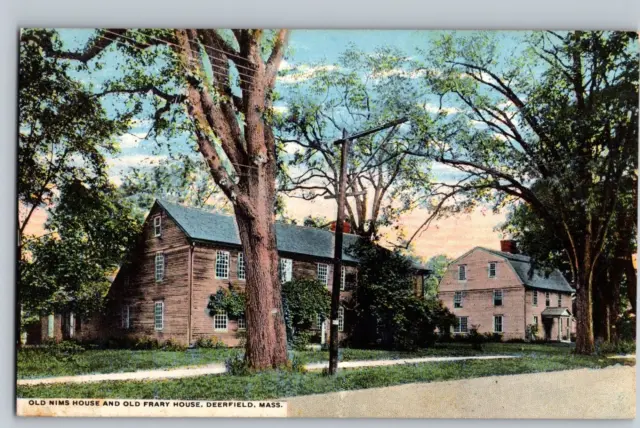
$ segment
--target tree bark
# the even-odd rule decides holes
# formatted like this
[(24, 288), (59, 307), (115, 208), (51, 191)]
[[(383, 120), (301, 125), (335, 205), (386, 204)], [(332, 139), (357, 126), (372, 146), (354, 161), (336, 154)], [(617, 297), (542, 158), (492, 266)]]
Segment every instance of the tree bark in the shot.
[(574, 259), (579, 262), (575, 269), (577, 281), (576, 286), (576, 312), (576, 353), (586, 355), (593, 354), (595, 350), (593, 319), (593, 280), (594, 262), (591, 252), (591, 237), (589, 233), (586, 233), (583, 241), (585, 244), (582, 249), (582, 254), (576, 253), (581, 257)]

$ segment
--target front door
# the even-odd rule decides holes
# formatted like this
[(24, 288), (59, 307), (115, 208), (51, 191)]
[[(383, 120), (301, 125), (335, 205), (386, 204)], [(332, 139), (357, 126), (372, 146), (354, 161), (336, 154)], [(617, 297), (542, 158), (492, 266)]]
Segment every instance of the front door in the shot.
[(552, 336), (553, 318), (543, 318), (543, 322), (542, 320), (544, 331), (544, 336), (545, 340), (552, 340)]

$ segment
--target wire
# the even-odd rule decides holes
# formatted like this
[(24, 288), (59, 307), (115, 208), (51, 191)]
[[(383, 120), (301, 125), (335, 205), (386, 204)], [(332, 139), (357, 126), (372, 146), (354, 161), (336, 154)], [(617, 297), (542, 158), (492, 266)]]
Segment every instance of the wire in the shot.
[[(121, 38), (135, 42), (137, 44), (146, 44), (147, 47), (151, 47), (154, 46), (148, 43), (140, 42), (132, 38), (122, 35), (118, 35), (116, 39), (102, 35), (98, 38), (103, 38), (117, 43), (118, 42), (122, 43)], [(211, 64), (212, 68), (212, 72), (215, 76), (225, 78), (231, 77), (229, 75), (219, 71), (216, 71), (213, 67), (220, 68), (227, 71), (224, 67), (219, 65)], [(253, 87), (253, 82), (244, 80), (239, 77), (239, 81)], [(134, 49), (136, 49), (142, 52), (143, 50), (142, 48), (129, 44), (128, 46)], [(188, 59), (192, 64), (199, 65), (196, 59), (190, 58)], [(238, 74), (246, 77), (251, 78), (253, 77), (240, 73)], [(189, 71), (185, 67), (185, 71), (188, 72)]]

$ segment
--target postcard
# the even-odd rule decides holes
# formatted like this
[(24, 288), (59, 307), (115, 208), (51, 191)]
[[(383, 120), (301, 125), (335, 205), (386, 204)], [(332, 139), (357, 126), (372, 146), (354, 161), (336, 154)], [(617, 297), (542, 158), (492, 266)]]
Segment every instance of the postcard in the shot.
[(66, 28), (23, 28), (19, 36), (18, 165), (17, 393), (16, 412), (19, 416), (186, 417), (635, 419), (639, 56), (638, 33), (610, 31), (478, 31)]

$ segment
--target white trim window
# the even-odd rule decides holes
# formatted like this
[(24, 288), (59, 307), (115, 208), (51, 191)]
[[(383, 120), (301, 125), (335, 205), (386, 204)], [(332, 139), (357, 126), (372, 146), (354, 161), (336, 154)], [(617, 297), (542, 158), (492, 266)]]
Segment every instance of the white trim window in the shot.
[(155, 237), (161, 237), (162, 233), (162, 220), (161, 215), (156, 215), (153, 219), (154, 238)]
[(462, 317), (457, 317), (457, 322), (455, 326), (454, 327), (454, 333), (468, 333), (468, 318), (469, 317), (466, 316)]
[(461, 281), (466, 281), (467, 277), (467, 272), (466, 265), (459, 265), (458, 268), (458, 280)]
[(558, 307), (562, 307), (562, 294), (560, 293), (558, 293), (558, 297), (557, 304)]
[(328, 264), (318, 263), (317, 266), (317, 279), (322, 283), (326, 285), (330, 284), (329, 283), (328, 278), (329, 280), (328, 269)]
[(280, 277), (281, 283), (288, 282), (292, 280), (292, 273), (293, 263), (292, 259), (281, 258), (279, 263)]
[(341, 279), (340, 290), (343, 291), (346, 289), (346, 268), (345, 266), (341, 266)]
[(215, 279), (229, 279), (229, 251), (224, 251), (218, 250), (216, 252), (215, 275)]
[(493, 318), (493, 332), (496, 333), (504, 333), (504, 319), (503, 315), (495, 315)]
[(240, 316), (237, 321), (238, 329), (239, 330), (246, 330), (246, 320), (244, 316)]
[(214, 316), (214, 330), (217, 331), (223, 332), (228, 330), (228, 317), (226, 312), (222, 311), (218, 311)]
[(546, 302), (545, 303), (546, 307), (550, 307), (550, 294), (549, 292), (545, 292), (545, 298)]
[(463, 294), (461, 291), (457, 291), (455, 292), (454, 293), (454, 308), (462, 308), (463, 300)]
[(129, 329), (130, 327), (130, 305), (123, 305), (121, 309), (121, 328), (125, 329)]
[(244, 254), (241, 252), (239, 252), (237, 258), (237, 276), (238, 280), (246, 280), (246, 269), (245, 265)]
[(502, 306), (503, 304), (503, 290), (494, 290), (493, 293), (493, 300), (494, 306)]
[(497, 269), (497, 262), (489, 262), (488, 267), (488, 278), (494, 278), (496, 277)]
[(534, 315), (533, 318), (533, 324), (536, 326), (538, 326), (538, 316)]
[(52, 314), (48, 315), (47, 333), (47, 337), (49, 338), (53, 338), (54, 336), (55, 317), (54, 314)]
[(344, 316), (344, 309), (341, 305), (338, 309), (338, 331), (341, 332), (344, 330), (345, 321)]
[(318, 313), (316, 317), (315, 323), (315, 327), (320, 330), (324, 321), (324, 315), (320, 313)]
[(164, 327), (164, 301), (154, 301), (154, 329), (157, 331), (162, 331)]
[(533, 306), (537, 306), (538, 304), (538, 294), (537, 290), (533, 290), (533, 294), (532, 298), (533, 302)]
[(155, 258), (155, 282), (159, 282), (163, 281), (165, 274), (165, 255), (162, 253), (156, 253)]

